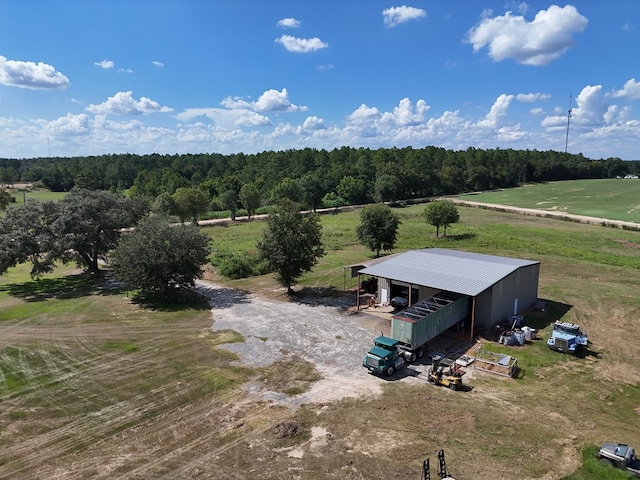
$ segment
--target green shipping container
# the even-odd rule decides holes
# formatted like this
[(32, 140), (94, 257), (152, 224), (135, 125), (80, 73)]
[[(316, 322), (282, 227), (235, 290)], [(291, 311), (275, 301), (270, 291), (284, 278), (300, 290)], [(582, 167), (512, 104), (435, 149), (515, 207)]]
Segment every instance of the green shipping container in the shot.
[(417, 303), (397, 314), (392, 316), (391, 331), (391, 337), (399, 341), (408, 349), (413, 350), (418, 348), (467, 317), (470, 312), (470, 297), (447, 293), (441, 293)]

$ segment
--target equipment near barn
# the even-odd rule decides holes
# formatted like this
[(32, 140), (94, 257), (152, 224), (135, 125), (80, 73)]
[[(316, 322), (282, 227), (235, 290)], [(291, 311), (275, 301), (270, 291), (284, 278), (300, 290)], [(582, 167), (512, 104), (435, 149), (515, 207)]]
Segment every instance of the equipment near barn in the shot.
[(588, 343), (588, 337), (586, 333), (582, 332), (579, 325), (565, 322), (556, 321), (553, 327), (552, 336), (547, 340), (548, 347), (552, 350), (576, 355), (583, 349), (587, 347)]
[(434, 385), (440, 385), (445, 386), (453, 390), (459, 390), (462, 386), (462, 377), (465, 372), (459, 368), (459, 366), (450, 360), (443, 359), (440, 355), (437, 355), (432, 358), (432, 365), (428, 372), (427, 381)]

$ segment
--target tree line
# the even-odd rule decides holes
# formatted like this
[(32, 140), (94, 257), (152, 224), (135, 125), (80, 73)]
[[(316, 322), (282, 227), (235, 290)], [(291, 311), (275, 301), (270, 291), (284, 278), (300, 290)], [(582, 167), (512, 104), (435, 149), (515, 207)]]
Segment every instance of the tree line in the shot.
[(309, 209), (404, 199), (420, 198), (488, 189), (513, 187), (524, 183), (623, 176), (627, 174), (640, 174), (640, 161), (623, 161), (618, 158), (592, 160), (581, 155), (550, 151), (470, 148), (459, 151), (430, 146), (423, 148), (383, 148), (377, 149), (342, 147), (330, 151), (307, 148), (299, 150), (271, 151), (248, 155), (241, 153), (229, 155), (215, 154), (145, 155), (123, 154), (66, 158), (0, 159), (0, 184), (10, 184), (18, 182), (40, 183), (53, 191), (70, 191), (74, 189), (107, 190), (150, 199), (175, 195), (181, 189), (198, 189), (206, 194), (212, 210), (235, 210), (242, 205), (241, 190), (245, 186), (245, 197), (259, 198), (259, 204), (274, 204), (278, 199), (287, 198)]

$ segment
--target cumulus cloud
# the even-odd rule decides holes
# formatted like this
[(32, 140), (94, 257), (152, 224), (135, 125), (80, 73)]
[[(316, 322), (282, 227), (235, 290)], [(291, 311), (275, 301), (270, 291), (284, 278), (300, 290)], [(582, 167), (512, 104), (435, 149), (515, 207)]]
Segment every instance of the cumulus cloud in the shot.
[(326, 128), (325, 124), (323, 119), (316, 116), (310, 116), (305, 119), (302, 126), (304, 130), (321, 130)]
[(483, 128), (495, 128), (499, 126), (499, 121), (507, 115), (510, 104), (514, 98), (514, 95), (501, 94), (496, 100), (492, 106), (488, 114), (481, 120), (477, 122), (477, 126)]
[(351, 122), (360, 122), (380, 118), (382, 115), (376, 107), (369, 107), (365, 104), (361, 104), (355, 111), (348, 115), (347, 120)]
[(283, 88), (281, 91), (270, 89), (266, 91), (254, 102), (250, 102), (238, 97), (228, 97), (221, 102), (221, 105), (229, 109), (247, 109), (259, 112), (288, 112), (305, 111), (309, 109), (305, 106), (299, 106), (292, 103), (289, 99), (287, 89)]
[(627, 99), (636, 100), (640, 99), (640, 82), (637, 82), (634, 77), (626, 82), (623, 88), (618, 90), (615, 90), (607, 95), (607, 97), (614, 98), (620, 98)]
[(300, 26), (301, 22), (293, 17), (288, 17), (290, 18), (284, 18), (280, 20), (277, 22), (277, 26), (283, 28), (296, 28)]
[(230, 129), (238, 127), (257, 127), (272, 126), (271, 120), (267, 117), (247, 109), (238, 108), (234, 109), (218, 108), (193, 108), (191, 109), (186, 109), (177, 115), (178, 120), (185, 122), (191, 122), (201, 117), (205, 117), (212, 121), (216, 125), (222, 128)]
[(98, 62), (94, 62), (94, 65), (98, 66), (104, 69), (110, 69), (114, 67), (115, 65), (115, 63), (113, 61), (104, 59), (106, 60), (103, 60)]
[(424, 100), (420, 99), (417, 101), (415, 107), (408, 98), (404, 97), (393, 110), (393, 112), (385, 112), (382, 116), (382, 121), (400, 126), (404, 126), (417, 125), (425, 121), (425, 114), (430, 108)]
[(103, 104), (91, 104), (85, 110), (97, 114), (137, 115), (153, 113), (167, 113), (173, 111), (170, 107), (163, 106), (152, 100), (146, 97), (141, 97), (139, 101), (134, 99), (131, 90), (126, 92), (117, 92), (114, 96), (110, 97)]
[(90, 128), (90, 120), (88, 115), (84, 114), (73, 115), (69, 113), (65, 116), (46, 123), (47, 130), (58, 135), (80, 135), (89, 132)]
[[(609, 105), (605, 101), (605, 96), (602, 91), (602, 85), (596, 85), (594, 86), (586, 85), (575, 99), (575, 104), (571, 111), (571, 125), (586, 128), (592, 128), (616, 121), (620, 121), (622, 112), (618, 107)], [(545, 117), (540, 125), (549, 130), (558, 130), (566, 127), (568, 111), (558, 106), (555, 110), (555, 115)]]
[(425, 10), (404, 5), (397, 7), (391, 7), (382, 11), (384, 25), (390, 28), (409, 21), (412, 20), (416, 20), (428, 16)]
[(297, 53), (304, 53), (313, 52), (328, 47), (329, 45), (316, 37), (307, 39), (294, 37), (289, 35), (283, 35), (275, 40), (276, 43), (280, 43), (287, 51)]
[(152, 65), (160, 68), (165, 66), (163, 62), (157, 61), (152, 61)]
[(537, 101), (544, 101), (550, 98), (550, 94), (540, 93), (530, 93), (524, 94), (520, 93), (522, 94), (517, 94), (515, 98), (519, 101), (525, 103), (533, 103)]
[(588, 21), (586, 17), (582, 16), (574, 6), (570, 5), (563, 7), (552, 5), (546, 10), (540, 10), (531, 22), (527, 21), (524, 17), (507, 12), (505, 15), (493, 17), (485, 16), (478, 25), (468, 31), (466, 41), (472, 44), (474, 53), (487, 46), (489, 56), (495, 61), (512, 59), (521, 64), (536, 66), (544, 66), (557, 59), (574, 44), (573, 35), (581, 32), (586, 28)]
[(23, 88), (44, 90), (57, 89), (66, 89), (70, 84), (69, 79), (64, 75), (56, 70), (53, 66), (40, 62), (37, 63), (31, 62), (9, 60), (0, 55), (0, 84), (8, 86), (13, 86)]

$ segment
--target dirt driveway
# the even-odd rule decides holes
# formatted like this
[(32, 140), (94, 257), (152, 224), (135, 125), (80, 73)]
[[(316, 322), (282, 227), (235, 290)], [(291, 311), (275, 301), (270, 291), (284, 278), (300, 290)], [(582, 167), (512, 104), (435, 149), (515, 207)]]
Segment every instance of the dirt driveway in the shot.
[[(429, 359), (409, 366), (388, 379), (373, 375), (362, 367), (362, 358), (377, 335), (389, 333), (389, 322), (382, 317), (361, 312), (355, 315), (347, 314), (344, 298), (333, 305), (314, 303), (288, 302), (275, 301), (229, 289), (212, 283), (200, 281), (197, 286), (199, 292), (210, 300), (214, 319), (213, 330), (233, 330), (243, 335), (245, 342), (225, 344), (221, 347), (238, 354), (242, 365), (253, 367), (269, 366), (289, 355), (295, 355), (313, 364), (322, 375), (322, 379), (314, 383), (308, 392), (291, 397), (284, 394), (263, 389), (261, 385), (252, 383), (246, 386), (247, 392), (263, 400), (270, 400), (294, 408), (302, 404), (328, 402), (347, 397), (380, 395), (382, 386), (389, 381), (400, 381), (412, 384), (425, 382)], [(435, 348), (442, 347), (441, 343), (432, 342)]]

